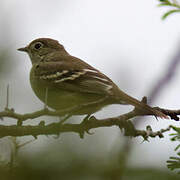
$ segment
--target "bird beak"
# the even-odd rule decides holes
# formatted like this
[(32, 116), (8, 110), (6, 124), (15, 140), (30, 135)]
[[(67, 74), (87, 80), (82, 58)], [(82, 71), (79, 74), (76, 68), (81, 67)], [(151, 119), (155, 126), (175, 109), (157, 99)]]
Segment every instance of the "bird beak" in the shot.
[(28, 52), (28, 47), (25, 47), (23, 48), (16, 49), (19, 51)]

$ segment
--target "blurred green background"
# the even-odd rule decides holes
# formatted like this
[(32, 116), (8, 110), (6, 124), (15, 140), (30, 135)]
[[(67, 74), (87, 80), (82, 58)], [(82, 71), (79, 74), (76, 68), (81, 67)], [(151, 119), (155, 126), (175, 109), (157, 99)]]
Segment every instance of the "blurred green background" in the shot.
[[(18, 52), (16, 49), (24, 46), (34, 39), (41, 37), (49, 37), (57, 40), (64, 45), (69, 53), (82, 59), (94, 66), (110, 77), (120, 88), (136, 98), (140, 99), (144, 96), (149, 94), (156, 83), (165, 73), (169, 64), (176, 53), (179, 45), (179, 16), (173, 15), (165, 21), (161, 21), (162, 9), (157, 8), (157, 1), (147, 1), (141, 0), (137, 1), (107, 0), (62, 0), (46, 1), (40, 0), (34, 1), (12, 0), (1, 0), (0, 5), (0, 59), (1, 63), (0, 70), (0, 94), (1, 100), (0, 107), (2, 111), (6, 103), (6, 88), (8, 83), (10, 86), (10, 106), (20, 113), (32, 112), (36, 110), (41, 109), (43, 105), (32, 92), (29, 82), (29, 72), (31, 65), (27, 55)], [(18, 141), (20, 144), (33, 139), (31, 136), (17, 138), (16, 141), (9, 137), (0, 139), (0, 158), (2, 166), (0, 179), (96, 179), (123, 179), (127, 180), (132, 179), (178, 179), (177, 175), (172, 175), (170, 171), (166, 168), (166, 160), (171, 156), (175, 155), (174, 149), (177, 144), (170, 142), (168, 134), (166, 134), (164, 139), (150, 139), (150, 142), (146, 142), (142, 143), (142, 138), (125, 138), (118, 128), (114, 127), (110, 128), (100, 128), (92, 131), (94, 135), (86, 135), (84, 139), (80, 139), (77, 135), (72, 133), (62, 134), (59, 138), (52, 136), (39, 136), (38, 139), (19, 149), (16, 155), (14, 142)], [(174, 78), (171, 82), (160, 94), (154, 103), (154, 105), (167, 108), (178, 109), (179, 105), (179, 72), (177, 67)], [(96, 114), (97, 118), (111, 117), (129, 111), (133, 107), (125, 106), (117, 106), (113, 105)], [(155, 118), (149, 117), (139, 124), (138, 128), (143, 129), (149, 124), (156, 130), (167, 127), (171, 122), (160, 120), (157, 122)], [(24, 124), (37, 124), (41, 120), (46, 120), (46, 124), (58, 120), (58, 118), (43, 117), (36, 120), (29, 120)], [(83, 117), (73, 117), (70, 121), (73, 123), (77, 123), (81, 121)], [(16, 122), (11, 119), (6, 119), (0, 124), (13, 124)], [(14, 157), (14, 167), (10, 169), (10, 163)], [(173, 125), (177, 125), (179, 123), (173, 122)]]

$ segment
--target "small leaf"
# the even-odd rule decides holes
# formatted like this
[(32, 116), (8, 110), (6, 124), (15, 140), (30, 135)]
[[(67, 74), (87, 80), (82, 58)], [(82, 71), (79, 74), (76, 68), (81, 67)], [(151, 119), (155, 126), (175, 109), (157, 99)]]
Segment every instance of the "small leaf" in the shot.
[[(179, 157), (170, 157), (170, 159), (179, 161), (180, 159)], [(173, 162), (175, 161), (170, 161)], [(168, 162), (170, 162), (169, 160)]]
[(158, 7), (167, 6), (173, 6), (171, 4), (167, 3), (162, 3), (158, 5)]
[(180, 128), (175, 126), (172, 126), (173, 130), (174, 130), (180, 134)]
[(176, 151), (180, 148), (180, 144), (175, 148), (175, 152)]
[(171, 10), (164, 14), (162, 17), (163, 20), (167, 18), (170, 14), (172, 14), (176, 12), (180, 12), (180, 10), (178, 9), (174, 9), (176, 10)]
[(169, 0), (158, 0), (161, 2), (166, 3), (170, 3)]

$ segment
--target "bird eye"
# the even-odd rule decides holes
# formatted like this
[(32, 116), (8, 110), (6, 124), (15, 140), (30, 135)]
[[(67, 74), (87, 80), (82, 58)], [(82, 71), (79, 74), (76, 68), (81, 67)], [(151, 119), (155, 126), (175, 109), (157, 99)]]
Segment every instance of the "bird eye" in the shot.
[(37, 42), (34, 46), (35, 49), (38, 50), (43, 46), (43, 44), (39, 42)]

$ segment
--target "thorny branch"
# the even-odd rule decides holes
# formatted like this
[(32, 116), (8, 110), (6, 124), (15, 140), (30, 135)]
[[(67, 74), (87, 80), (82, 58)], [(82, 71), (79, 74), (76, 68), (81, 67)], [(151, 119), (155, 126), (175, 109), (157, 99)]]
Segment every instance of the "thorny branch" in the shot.
[[(136, 109), (136, 108), (132, 111), (128, 113), (115, 117), (103, 119), (98, 119), (93, 116), (88, 116), (83, 119), (82, 123), (78, 124), (63, 124), (67, 118), (72, 117), (69, 115), (63, 120), (58, 123), (53, 123), (46, 125), (44, 121), (41, 121), (37, 126), (28, 125), (24, 126), (22, 125), (24, 121), (44, 116), (54, 116), (58, 117), (71, 111), (69, 110), (76, 110), (81, 107), (76, 107), (71, 109), (54, 111), (48, 109), (45, 102), (44, 109), (35, 112), (23, 114), (16, 113), (14, 110), (9, 108), (9, 84), (7, 87), (7, 101), (6, 106), (4, 110), (0, 112), (0, 117), (3, 121), (4, 118), (11, 118), (17, 120), (17, 124), (8, 126), (0, 125), (0, 137), (11, 136), (17, 137), (18, 136), (24, 136), (31, 135), (37, 138), (38, 135), (52, 135), (54, 134), (59, 136), (61, 133), (70, 132), (74, 132), (79, 134), (82, 139), (85, 133), (92, 134), (89, 131), (96, 128), (103, 127), (107, 127), (116, 126), (120, 128), (120, 129), (124, 131), (125, 136), (129, 136), (133, 137), (142, 136), (146, 141), (150, 137), (154, 137), (158, 136), (159, 138), (163, 138), (163, 133), (170, 130), (171, 126), (165, 129), (155, 132), (154, 133), (149, 125), (146, 130), (137, 130), (133, 124), (131, 119), (138, 116), (153, 115), (151, 114), (146, 114)], [(157, 107), (153, 107), (168, 116), (173, 120), (179, 121), (180, 110), (172, 110), (164, 109)], [(147, 98), (143, 96), (142, 102), (146, 104), (147, 102)]]
[[(81, 138), (83, 138), (86, 131), (88, 134), (92, 134), (89, 131), (96, 128), (103, 127), (107, 127), (116, 126), (124, 130), (124, 132), (125, 136), (129, 136), (133, 137), (142, 136), (145, 140), (149, 137), (155, 137), (157, 136), (161, 138), (163, 137), (163, 133), (170, 130), (171, 127), (169, 127), (156, 132), (153, 132), (151, 128), (149, 127), (148, 126), (146, 130), (137, 130), (134, 126), (130, 119), (135, 118), (133, 117), (139, 116), (150, 115), (148, 114), (143, 114), (135, 109), (132, 111), (128, 113), (121, 115), (117, 117), (102, 119), (98, 119), (93, 116), (84, 118), (84, 120), (79, 124), (73, 124), (65, 123), (67, 124), (57, 123), (52, 123), (47, 125), (46, 126), (44, 121), (41, 121), (39, 125), (34, 126), (28, 125), (24, 126), (22, 125), (23, 121), (25, 121), (29, 119), (33, 119), (44, 116), (59, 116), (65, 112), (63, 111), (52, 111), (46, 108), (32, 113), (20, 114), (17, 113), (12, 110), (7, 110), (7, 107), (4, 111), (0, 112), (0, 118), (6, 118), (4, 117), (12, 118), (17, 120), (17, 125), (6, 126), (4, 125), (0, 125), (0, 137), (11, 136), (22, 136), (31, 135), (35, 137), (39, 135), (51, 135), (53, 134), (58, 135), (61, 133), (70, 132), (74, 132), (79, 134)], [(179, 120), (178, 115), (180, 115), (180, 110), (171, 110), (154, 107), (157, 109), (167, 115), (172, 119), (177, 120)]]

